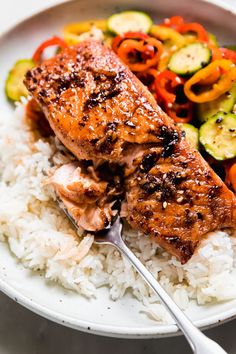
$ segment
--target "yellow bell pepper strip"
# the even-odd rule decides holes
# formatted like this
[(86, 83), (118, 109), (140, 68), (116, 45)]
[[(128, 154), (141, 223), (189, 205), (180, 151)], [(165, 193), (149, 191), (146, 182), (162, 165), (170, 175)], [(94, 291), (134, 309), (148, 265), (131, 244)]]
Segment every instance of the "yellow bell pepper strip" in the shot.
[(170, 58), (171, 54), (172, 56), (173, 51), (163, 51), (163, 52), (159, 60), (157, 68), (159, 72), (162, 72), (168, 69), (168, 65)]
[(185, 38), (181, 34), (174, 30), (174, 29), (158, 25), (153, 25), (150, 30), (149, 33), (150, 36), (152, 36), (165, 43), (165, 42), (169, 42), (170, 44), (170, 46), (176, 46), (176, 50), (177, 49), (181, 47), (185, 44)]
[[(207, 66), (197, 72), (185, 83), (184, 88), (185, 95), (193, 102), (199, 103), (206, 102), (214, 100), (224, 93), (228, 91), (236, 80), (236, 67), (230, 60), (222, 59), (220, 60), (216, 60), (211, 63)], [(201, 85), (202, 81), (204, 84), (204, 80), (208, 79), (213, 72), (218, 68), (223, 72), (219, 79), (213, 84), (211, 88), (199, 93), (195, 93), (193, 90), (194, 85)]]
[(219, 44), (215, 35), (209, 32), (208, 31), (209, 43), (211, 45), (217, 47), (219, 47)]
[[(199, 40), (196, 33), (190, 32), (186, 32), (188, 33), (182, 34), (184, 37), (187, 45), (194, 42), (199, 41)], [(209, 39), (208, 44), (213, 47), (218, 48), (218, 44), (214, 35), (208, 32), (207, 31), (208, 39)]]
[(107, 21), (103, 19), (97, 19), (99, 20), (94, 20), (81, 22), (77, 23), (72, 23), (65, 26), (63, 30), (63, 36), (66, 42), (70, 45), (72, 45), (78, 43), (78, 36), (83, 33), (90, 31), (93, 26), (94, 26), (103, 31), (107, 31)]
[(183, 34), (183, 35), (185, 39), (185, 45), (193, 43), (198, 41), (197, 38), (197, 36), (192, 33), (185, 33), (187, 34)]
[(186, 43), (186, 38), (172, 28), (166, 27), (163, 25), (153, 25), (148, 33), (152, 36), (158, 39), (163, 42), (164, 47), (164, 51), (165, 50), (160, 58), (158, 65), (158, 71), (162, 71), (166, 70), (168, 65), (169, 59), (172, 53), (177, 49), (185, 45)]

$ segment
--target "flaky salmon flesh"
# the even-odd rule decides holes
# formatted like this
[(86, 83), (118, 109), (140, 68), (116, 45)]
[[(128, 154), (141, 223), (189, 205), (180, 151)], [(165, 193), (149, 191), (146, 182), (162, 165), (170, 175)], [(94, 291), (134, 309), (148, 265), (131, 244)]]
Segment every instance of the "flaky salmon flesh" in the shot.
[[(40, 105), (57, 137), (80, 160), (90, 160), (95, 165), (110, 164), (119, 165), (123, 175), (124, 196), (121, 209), (122, 214), (133, 228), (149, 236), (183, 263), (190, 259), (201, 239), (207, 232), (228, 227), (236, 227), (236, 203), (234, 195), (193, 147), (189, 146), (181, 131), (161, 109), (150, 92), (120, 60), (114, 52), (99, 42), (90, 40), (82, 42), (75, 46), (66, 48), (59, 54), (28, 72), (25, 79), (25, 84), (32, 96)], [(61, 188), (67, 191), (65, 187), (66, 181), (61, 181)], [(105, 184), (100, 184), (99, 188), (105, 189)], [(73, 199), (69, 202), (81, 204)], [(79, 199), (83, 197), (76, 191)]]

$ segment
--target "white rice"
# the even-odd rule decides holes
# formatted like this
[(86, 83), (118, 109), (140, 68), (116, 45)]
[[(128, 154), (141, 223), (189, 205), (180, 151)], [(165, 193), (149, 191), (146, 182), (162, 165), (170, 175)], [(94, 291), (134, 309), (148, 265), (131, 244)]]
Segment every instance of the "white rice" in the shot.
[[(0, 193), (0, 241), (8, 243), (11, 250), (24, 266), (33, 270), (43, 270), (46, 279), (58, 282), (64, 287), (75, 291), (88, 297), (95, 297), (97, 288), (107, 285), (112, 299), (116, 300), (120, 298), (129, 290), (140, 300), (140, 308), (153, 318), (161, 322), (171, 322), (170, 317), (161, 305), (150, 289), (128, 262), (113, 247), (92, 245), (94, 237), (88, 236), (82, 239), (81, 234), (76, 234), (66, 217), (58, 207), (52, 190), (44, 185), (45, 178), (59, 165), (69, 160), (64, 148), (52, 137), (49, 141), (43, 140), (33, 141), (31, 132), (23, 120), (24, 114), (24, 104), (19, 104), (11, 119), (2, 117), (0, 124), (0, 172), (1, 176)], [(181, 265), (178, 261), (146, 237), (125, 227), (124, 236), (127, 242), (135, 253), (172, 296), (182, 309), (186, 309), (193, 298), (201, 305), (206, 303), (231, 299), (236, 297), (236, 239), (221, 231), (210, 233), (201, 243), (201, 247), (187, 264)]]

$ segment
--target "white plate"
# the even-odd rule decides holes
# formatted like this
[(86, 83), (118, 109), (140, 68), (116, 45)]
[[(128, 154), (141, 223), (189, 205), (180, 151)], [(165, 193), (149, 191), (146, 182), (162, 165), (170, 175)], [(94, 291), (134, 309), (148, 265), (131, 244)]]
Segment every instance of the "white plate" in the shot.
[[(106, 288), (99, 289), (97, 299), (89, 300), (75, 293), (66, 290), (52, 283), (48, 284), (43, 277), (23, 268), (11, 254), (6, 244), (0, 242), (0, 289), (9, 296), (33, 311), (56, 322), (81, 330), (109, 336), (136, 338), (140, 337), (146, 338), (177, 334), (177, 327), (173, 325), (159, 325), (145, 316), (140, 314), (140, 303), (130, 295), (125, 296), (122, 300), (115, 302), (111, 301)], [(150, 0), (142, 1), (112, 0), (96, 0), (92, 1), (82, 0), (69, 2), (56, 6), (38, 14), (23, 22), (2, 36), (0, 40), (1, 65), (0, 70), (1, 83), (0, 94), (1, 115), (7, 119), (12, 113), (12, 106), (7, 102), (4, 92), (4, 81), (7, 73), (14, 62), (20, 58), (30, 57), (37, 44), (56, 33), (60, 33), (60, 29), (67, 23), (80, 20), (107, 17), (108, 15), (123, 9), (138, 9), (149, 12), (158, 19), (179, 13), (189, 20), (201, 22), (224, 43), (236, 43), (234, 35), (236, 31), (236, 12), (234, 13), (222, 3), (222, 8), (208, 2), (183, 0), (179, 1), (173, 0), (167, 0), (160, 2)], [(208, 327), (236, 316), (236, 300), (223, 303), (200, 307), (193, 303), (189, 308), (186, 314), (200, 327)]]

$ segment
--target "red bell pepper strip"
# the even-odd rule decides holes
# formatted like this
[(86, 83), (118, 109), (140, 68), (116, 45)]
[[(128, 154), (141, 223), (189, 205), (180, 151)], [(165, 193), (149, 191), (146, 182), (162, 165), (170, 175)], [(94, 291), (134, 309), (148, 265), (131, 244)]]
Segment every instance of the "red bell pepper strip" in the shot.
[(201, 24), (197, 23), (183, 23), (180, 27), (179, 25), (178, 31), (182, 34), (189, 33), (187, 32), (192, 32), (196, 34), (198, 40), (203, 42), (207, 42), (209, 41), (209, 37), (207, 32)]
[(35, 63), (39, 64), (41, 61), (43, 51), (47, 48), (51, 46), (57, 45), (61, 48), (65, 48), (68, 47), (67, 43), (63, 40), (60, 38), (56, 36), (53, 37), (45, 41), (38, 47), (34, 53), (32, 58)]
[(149, 91), (153, 93), (154, 96), (154, 93), (156, 98), (155, 86), (155, 82), (158, 75), (158, 73), (157, 69), (151, 68), (150, 68), (145, 71), (139, 72), (136, 75), (144, 85), (148, 87)]
[(173, 16), (169, 18), (165, 18), (164, 23), (159, 24), (162, 26), (173, 28), (174, 30), (178, 31), (179, 27), (184, 23), (184, 21), (183, 17), (179, 16)]
[(187, 103), (181, 104), (174, 103), (174, 105), (170, 108), (167, 107), (166, 109), (166, 113), (173, 119), (175, 123), (187, 123), (191, 121), (192, 120), (193, 112), (193, 106), (191, 102), (189, 100)]
[(184, 85), (185, 79), (180, 77), (176, 74), (168, 70), (165, 70), (157, 75), (155, 82), (156, 93), (157, 101), (168, 115), (177, 123), (186, 123), (192, 120), (193, 111), (192, 108), (193, 104), (189, 101), (182, 103), (176, 103), (177, 96), (176, 95), (176, 90), (179, 85)]
[(219, 48), (219, 49), (221, 53), (223, 58), (231, 60), (235, 65), (236, 63), (236, 52), (232, 50), (225, 48)]
[(155, 84), (157, 95), (164, 103), (167, 106), (173, 105), (174, 101), (175, 103), (176, 96), (174, 92), (175, 87), (181, 84), (184, 84), (185, 80), (174, 73), (168, 70), (159, 73), (156, 79)]
[(209, 42), (209, 37), (207, 32), (202, 25), (196, 22), (192, 23), (185, 23), (183, 17), (179, 16), (172, 16), (172, 17), (165, 19), (161, 26), (169, 27), (172, 28), (178, 32), (182, 34), (184, 34), (190, 32), (194, 32), (197, 36), (198, 40), (205, 42)]

